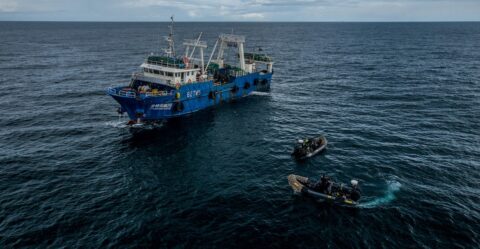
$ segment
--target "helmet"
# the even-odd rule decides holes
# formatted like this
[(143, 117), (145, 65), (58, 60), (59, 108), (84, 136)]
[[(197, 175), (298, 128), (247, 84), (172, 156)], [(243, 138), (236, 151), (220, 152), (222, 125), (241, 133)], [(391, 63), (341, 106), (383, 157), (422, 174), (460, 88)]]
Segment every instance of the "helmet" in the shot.
[(358, 181), (356, 180), (351, 180), (351, 182), (350, 182), (352, 186), (357, 186), (358, 185)]
[(299, 138), (298, 143), (304, 143), (304, 142), (301, 138), (300, 140)]

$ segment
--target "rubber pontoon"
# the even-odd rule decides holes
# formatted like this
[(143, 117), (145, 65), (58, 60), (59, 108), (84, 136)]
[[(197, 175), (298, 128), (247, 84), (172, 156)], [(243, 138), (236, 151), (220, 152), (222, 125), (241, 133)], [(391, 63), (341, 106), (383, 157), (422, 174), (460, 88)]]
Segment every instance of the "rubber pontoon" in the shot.
[(320, 136), (320, 137), (309, 139), (305, 141), (303, 140), (298, 140), (297, 144), (295, 145), (294, 150), (291, 155), (295, 157), (295, 158), (301, 160), (312, 157), (313, 156), (325, 150), (328, 142), (326, 138), (324, 136)]
[(351, 199), (350, 199), (349, 195), (351, 188), (343, 184), (339, 184), (333, 183), (330, 194), (320, 192), (313, 189), (314, 181), (309, 180), (309, 178), (292, 174), (288, 176), (289, 185), (291, 186), (295, 193), (300, 193), (304, 195), (312, 197), (318, 201), (327, 201), (338, 205), (354, 207), (359, 203)]

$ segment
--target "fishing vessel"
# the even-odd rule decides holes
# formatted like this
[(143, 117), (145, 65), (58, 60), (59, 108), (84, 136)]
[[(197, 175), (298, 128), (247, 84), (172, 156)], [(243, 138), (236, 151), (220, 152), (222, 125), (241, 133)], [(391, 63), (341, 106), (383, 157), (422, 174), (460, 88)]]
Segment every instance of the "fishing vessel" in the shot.
[(201, 40), (202, 32), (194, 39), (184, 41), (185, 50), (182, 55), (177, 56), (175, 51), (174, 32), (174, 22), (172, 16), (169, 28), (170, 32), (166, 39), (168, 46), (161, 54), (150, 54), (141, 65), (139, 72), (133, 73), (128, 86), (112, 87), (107, 88), (107, 94), (114, 98), (120, 105), (118, 112), (122, 114), (127, 113), (130, 120), (129, 124), (135, 125), (156, 122), (193, 113), (220, 103), (247, 96), (254, 91), (269, 91), (273, 73), (273, 59), (261, 51), (249, 52), (244, 52), (245, 36), (233, 34), (220, 34), (217, 39), (207, 60), (204, 60), (204, 53), (208, 46), (206, 42)]

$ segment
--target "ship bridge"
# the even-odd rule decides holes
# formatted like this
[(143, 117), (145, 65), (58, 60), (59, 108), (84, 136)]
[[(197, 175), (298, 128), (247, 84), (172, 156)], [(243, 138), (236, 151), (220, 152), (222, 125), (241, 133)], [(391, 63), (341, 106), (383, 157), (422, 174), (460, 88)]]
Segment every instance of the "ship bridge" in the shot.
[[(149, 56), (141, 66), (145, 76), (163, 80), (166, 84), (178, 86), (203, 80), (202, 76), (204, 73), (204, 51), (207, 47), (207, 43), (200, 40), (202, 34), (201, 32), (197, 39), (186, 39), (183, 44), (185, 47), (185, 56), (177, 58), (171, 55), (173, 54), (168, 52), (166, 56), (157, 56), (153, 55)], [(199, 57), (197, 58), (193, 57), (197, 47), (199, 52)], [(173, 49), (173, 39), (167, 40), (170, 42)]]

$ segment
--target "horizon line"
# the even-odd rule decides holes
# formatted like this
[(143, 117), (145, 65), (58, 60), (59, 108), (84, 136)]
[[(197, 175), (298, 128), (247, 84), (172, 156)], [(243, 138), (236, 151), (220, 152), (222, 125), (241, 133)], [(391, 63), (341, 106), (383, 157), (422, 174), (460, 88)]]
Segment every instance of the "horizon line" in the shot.
[[(258, 20), (256, 21), (175, 21), (175, 23), (473, 23), (480, 22), (480, 20), (449, 20), (445, 21), (443, 20), (421, 21), (404, 21), (400, 20), (384, 21), (325, 21), (264, 21)], [(59, 22), (82, 23), (171, 23), (168, 21), (121, 21), (115, 20), (111, 21), (89, 20), (0, 20), (0, 22)]]

